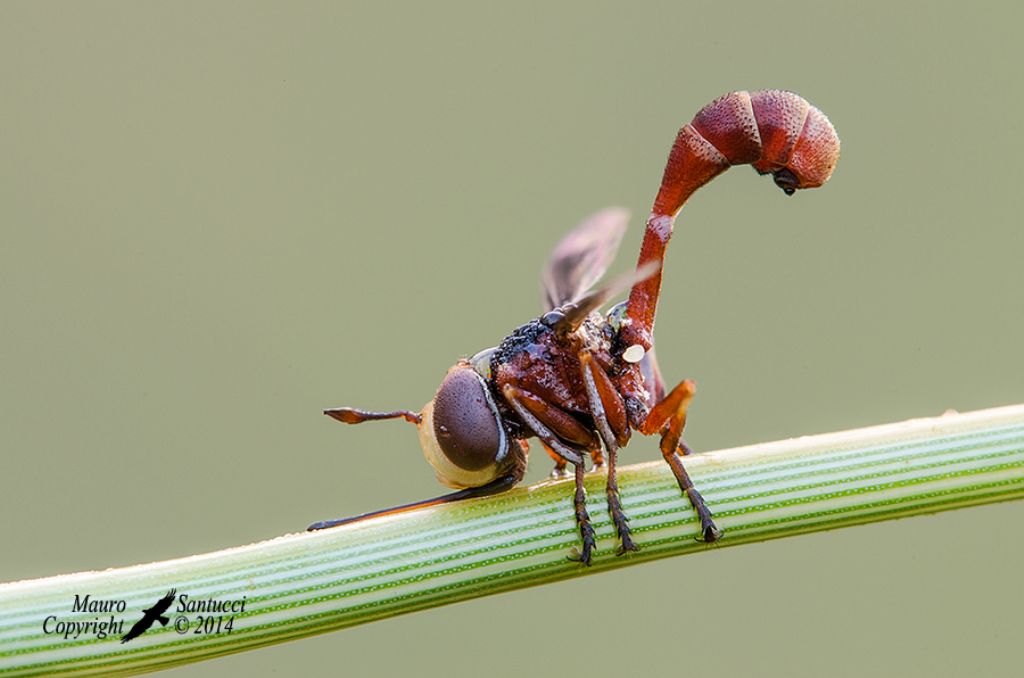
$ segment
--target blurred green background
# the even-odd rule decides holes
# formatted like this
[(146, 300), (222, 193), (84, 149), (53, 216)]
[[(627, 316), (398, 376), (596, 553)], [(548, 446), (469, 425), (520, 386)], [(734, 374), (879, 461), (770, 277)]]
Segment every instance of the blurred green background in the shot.
[[(420, 407), (454, 359), (491, 345), (539, 311), (538, 271), (562, 232), (597, 208), (622, 204), (635, 214), (615, 271), (630, 267), (673, 135), (702, 105), (728, 90), (776, 87), (796, 90), (829, 114), (843, 141), (843, 156), (830, 184), (790, 199), (747, 168), (736, 168), (699, 193), (682, 213), (669, 258), (657, 335), (660, 361), (669, 381), (691, 376), (700, 384), (687, 437), (696, 449), (709, 449), (1024, 401), (1024, 246), (1019, 208), (1022, 178), (1021, 10), (1008, 3), (859, 3), (836, 9), (821, 3), (508, 4), (178, 3), (4, 3), (0, 8), (0, 447), (0, 581), (161, 559), (251, 542), (303, 528), (309, 522), (422, 498), (439, 490), (408, 425), (393, 422), (346, 429), (319, 414), (323, 406)], [(709, 553), (457, 605), (177, 670), (180, 675), (459, 675), (628, 675), (910, 676), (1019, 675), (1024, 508), (1020, 502)], [(656, 441), (635, 439), (626, 462), (657, 459)], [(545, 476), (550, 463), (536, 453), (530, 479)]]

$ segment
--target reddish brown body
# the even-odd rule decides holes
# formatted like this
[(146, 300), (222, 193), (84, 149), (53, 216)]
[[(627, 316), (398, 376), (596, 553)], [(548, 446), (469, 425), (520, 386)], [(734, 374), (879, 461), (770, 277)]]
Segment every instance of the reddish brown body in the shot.
[[(839, 155), (839, 140), (825, 115), (794, 93), (772, 90), (753, 92), (731, 92), (703, 108), (677, 135), (647, 224), (635, 274), (595, 291), (590, 289), (611, 262), (626, 225), (625, 214), (612, 210), (599, 213), (566, 236), (555, 250), (543, 274), (546, 314), (517, 328), (499, 346), (455, 363), (424, 411), (367, 412), (347, 407), (325, 411), (344, 423), (400, 417), (417, 424), (424, 452), (442, 482), (460, 490), (442, 497), (353, 518), (314, 524), (310, 529), (320, 529), (366, 517), (501, 491), (521, 481), (526, 465), (527, 440), (536, 437), (555, 460), (559, 475), (572, 463), (576, 482), (573, 504), (582, 539), (578, 560), (589, 565), (594, 544), (583, 484), (586, 457), (598, 466), (607, 461), (607, 506), (621, 542), (619, 553), (636, 550), (619, 497), (616, 475), (617, 452), (629, 441), (632, 430), (661, 436), (660, 450), (700, 519), (702, 539), (715, 542), (721, 535), (705, 502), (687, 475), (681, 456), (690, 452), (681, 438), (695, 385), (687, 379), (666, 393), (653, 350), (653, 331), (665, 254), (677, 213), (693, 192), (732, 165), (751, 164), (761, 173), (770, 173), (786, 193), (819, 186), (830, 177)], [(596, 312), (611, 296), (631, 286), (629, 300), (603, 315)]]

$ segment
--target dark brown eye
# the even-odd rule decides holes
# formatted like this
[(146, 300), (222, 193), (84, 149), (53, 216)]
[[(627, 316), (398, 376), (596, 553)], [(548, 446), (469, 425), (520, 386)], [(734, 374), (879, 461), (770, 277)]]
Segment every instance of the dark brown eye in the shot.
[(451, 370), (442, 383), (433, 401), (433, 425), (435, 438), (444, 455), (456, 466), (467, 471), (477, 471), (493, 464), (504, 456), (507, 446), (506, 436), (500, 422), (500, 417), (492, 401), (483, 378), (468, 365)]

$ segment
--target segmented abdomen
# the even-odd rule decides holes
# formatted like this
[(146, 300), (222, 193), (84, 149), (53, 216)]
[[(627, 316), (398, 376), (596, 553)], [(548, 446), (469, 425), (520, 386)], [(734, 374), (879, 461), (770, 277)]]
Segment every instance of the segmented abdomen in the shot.
[(691, 122), (679, 131), (668, 160), (661, 188), (654, 206), (655, 215), (674, 215), (693, 192), (732, 165), (751, 163), (758, 172), (774, 174), (777, 184), (789, 194), (796, 189), (818, 187), (831, 176), (839, 155), (839, 139), (827, 117), (797, 94), (780, 90), (763, 90), (751, 93), (740, 91), (722, 96), (700, 110)]

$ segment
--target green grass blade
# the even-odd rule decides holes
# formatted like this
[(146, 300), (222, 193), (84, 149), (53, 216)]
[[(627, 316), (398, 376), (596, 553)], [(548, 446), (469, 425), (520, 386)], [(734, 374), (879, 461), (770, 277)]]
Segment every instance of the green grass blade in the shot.
[[(695, 541), (699, 524), (666, 465), (660, 462), (621, 468), (620, 483), (623, 501), (641, 552), (616, 558), (614, 533), (605, 509), (602, 475), (589, 477), (590, 510), (599, 539), (593, 568), (585, 568), (566, 559), (578, 538), (571, 508), (571, 481), (546, 482), (493, 497), (380, 518), (317, 533), (301, 533), (214, 553), (131, 567), (0, 584), (0, 675), (140, 673), (295, 639), (457, 601), (643, 563), (649, 560), (793, 535), (1024, 497), (1024, 405), (723, 450), (687, 458), (687, 466), (726, 535), (714, 548)], [(100, 640), (93, 632), (72, 639), (43, 632), (46, 617), (66, 622), (108, 618), (110, 613), (71, 612), (75, 595), (125, 601), (125, 613), (113, 613), (127, 631), (146, 609), (172, 587), (194, 599), (245, 599), (245, 613), (235, 614), (231, 634), (180, 634), (176, 628), (178, 600), (167, 613), (172, 621), (165, 627), (156, 625), (126, 645), (113, 635)], [(195, 629), (195, 613), (186, 615)]]

